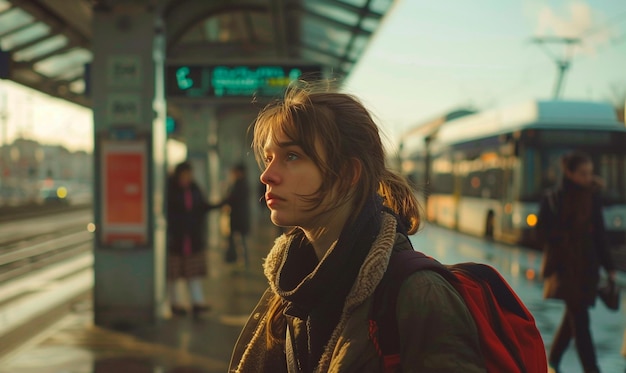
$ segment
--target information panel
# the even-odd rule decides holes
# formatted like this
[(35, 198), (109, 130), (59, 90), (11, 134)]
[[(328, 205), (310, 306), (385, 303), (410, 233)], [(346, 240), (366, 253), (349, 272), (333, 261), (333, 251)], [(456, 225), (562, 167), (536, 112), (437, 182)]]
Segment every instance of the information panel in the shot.
[(102, 194), (102, 214), (100, 231), (101, 237), (101, 245), (125, 247), (133, 247), (145, 245), (148, 240), (147, 198), (146, 193), (148, 148), (146, 140), (124, 141), (104, 140), (101, 145), (102, 178), (101, 182)]
[(210, 98), (231, 97), (272, 97), (282, 95), (291, 81), (302, 78), (307, 79), (320, 78), (322, 73), (321, 65), (217, 65), (213, 66), (199, 65), (178, 65), (166, 67), (166, 88), (168, 97)]

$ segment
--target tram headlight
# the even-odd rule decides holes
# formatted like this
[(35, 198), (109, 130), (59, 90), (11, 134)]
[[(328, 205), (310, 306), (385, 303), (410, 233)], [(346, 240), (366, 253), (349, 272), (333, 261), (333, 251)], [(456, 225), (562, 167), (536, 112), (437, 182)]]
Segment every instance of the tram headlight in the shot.
[(536, 215), (534, 214), (528, 214), (526, 218), (526, 222), (528, 226), (533, 227), (537, 224), (538, 219)]
[(67, 197), (67, 189), (64, 187), (59, 187), (56, 192), (57, 196), (59, 199), (63, 199)]
[(613, 222), (613, 227), (618, 228), (622, 227), (623, 224), (623, 220), (621, 216), (615, 216), (613, 219), (612, 224)]

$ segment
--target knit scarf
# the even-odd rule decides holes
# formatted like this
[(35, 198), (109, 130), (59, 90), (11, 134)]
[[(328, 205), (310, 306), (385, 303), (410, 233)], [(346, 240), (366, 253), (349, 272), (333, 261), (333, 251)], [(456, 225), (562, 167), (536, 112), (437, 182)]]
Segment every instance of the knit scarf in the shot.
[(330, 248), (324, 257), (318, 263), (311, 244), (307, 241), (302, 232), (297, 233), (287, 251), (285, 260), (280, 268), (275, 281), (275, 286), (279, 295), (289, 302), (284, 314), (305, 320), (307, 327), (306, 333), (300, 333), (296, 342), (298, 346), (305, 347), (304, 351), (309, 351), (308, 356), (304, 355), (302, 347), (298, 358), (303, 368), (312, 371), (319, 360), (330, 337), (340, 318), (345, 300), (374, 241), (381, 227), (382, 203), (377, 196), (367, 201), (364, 207), (354, 221), (344, 228), (334, 246)]

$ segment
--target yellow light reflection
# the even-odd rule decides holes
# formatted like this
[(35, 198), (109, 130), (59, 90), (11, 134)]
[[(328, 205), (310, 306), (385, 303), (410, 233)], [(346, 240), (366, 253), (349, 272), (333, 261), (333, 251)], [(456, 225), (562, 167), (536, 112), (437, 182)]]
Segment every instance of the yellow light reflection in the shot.
[(64, 187), (59, 187), (56, 192), (58, 197), (61, 199), (66, 198), (67, 196), (67, 189)]
[(538, 220), (536, 215), (534, 214), (529, 214), (526, 219), (528, 226), (533, 227), (537, 224), (537, 220)]
[(95, 232), (96, 228), (95, 224), (94, 223), (91, 223), (87, 224), (87, 231), (91, 233)]

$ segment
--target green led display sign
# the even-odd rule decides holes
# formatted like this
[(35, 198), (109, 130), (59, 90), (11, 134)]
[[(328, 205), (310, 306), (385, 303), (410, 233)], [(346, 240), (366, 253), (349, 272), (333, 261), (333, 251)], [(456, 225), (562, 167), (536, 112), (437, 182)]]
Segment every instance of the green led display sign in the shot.
[(166, 90), (169, 97), (213, 98), (228, 97), (272, 97), (282, 95), (291, 81), (307, 77), (319, 78), (321, 74), (321, 67), (309, 65), (225, 65), (206, 66), (198, 65), (179, 65), (175, 66), (168, 66), (166, 72)]

